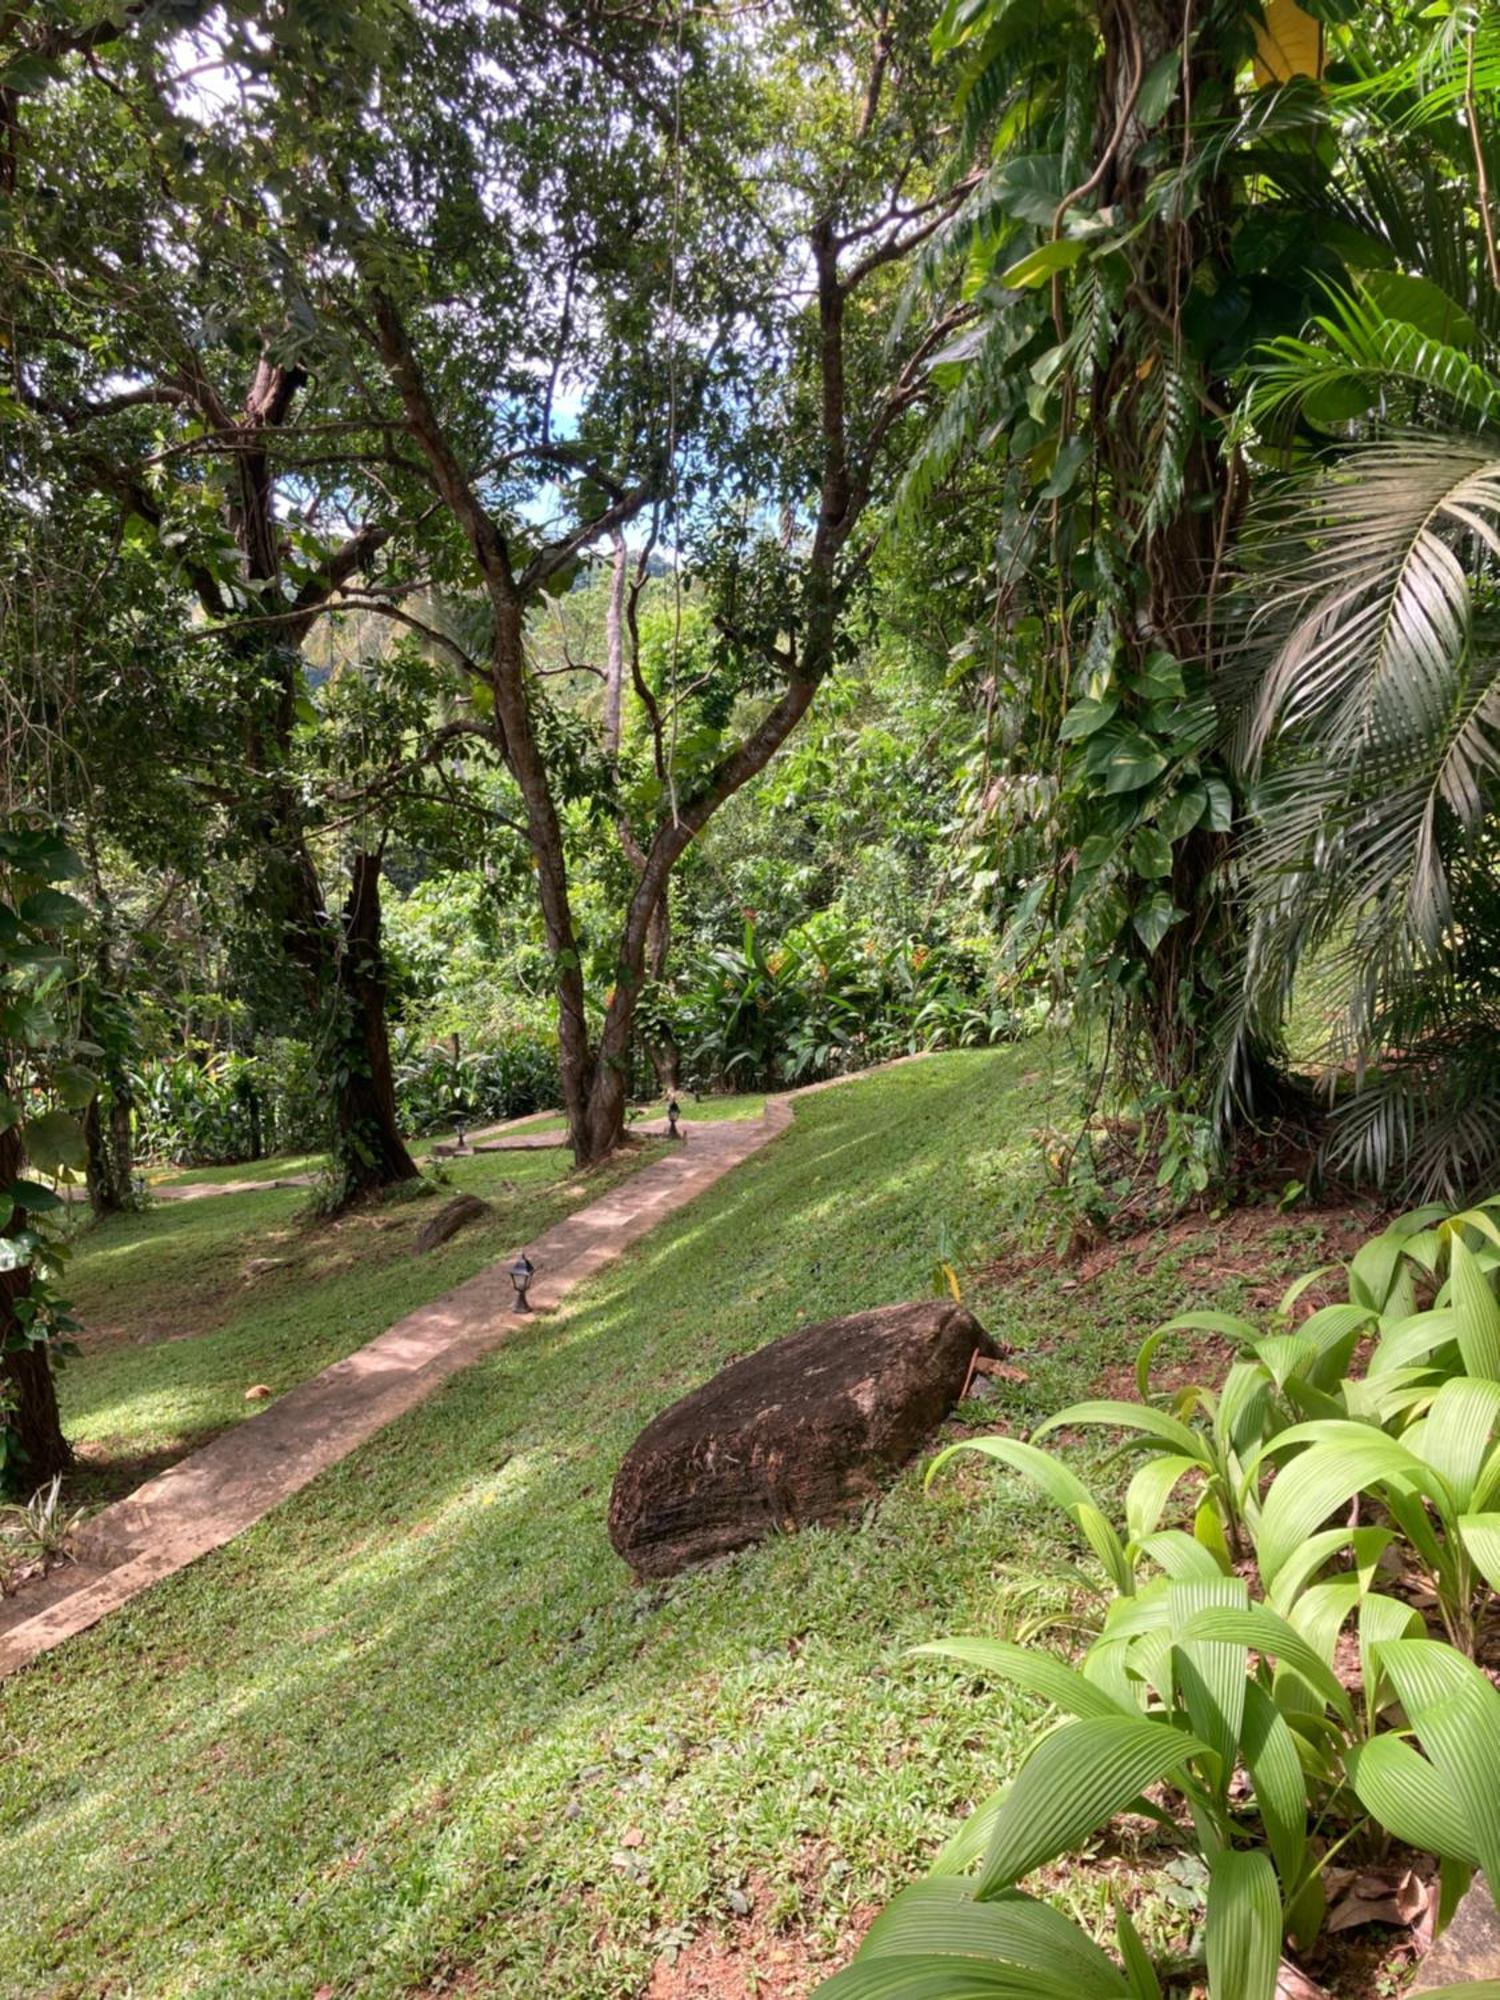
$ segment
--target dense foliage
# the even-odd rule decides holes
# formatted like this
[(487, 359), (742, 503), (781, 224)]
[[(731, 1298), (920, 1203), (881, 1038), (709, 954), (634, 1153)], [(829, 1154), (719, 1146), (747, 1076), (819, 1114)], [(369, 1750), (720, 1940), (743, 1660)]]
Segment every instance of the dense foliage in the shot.
[[(1297, 1317), (1314, 1271), (1291, 1286), (1268, 1332), (1225, 1313), (1184, 1313), (1150, 1335), (1138, 1357), (1139, 1401), (1098, 1399), (1067, 1406), (1025, 1441), (1005, 1436), (975, 1437), (939, 1455), (929, 1477), (959, 1454), (978, 1453), (1032, 1482), (1063, 1511), (1104, 1572), (1091, 1644), (1074, 1665), (1042, 1647), (987, 1637), (947, 1639), (920, 1650), (1036, 1694), (1061, 1712), (1004, 1789), (976, 1810), (922, 1881), (905, 1890), (875, 1924), (853, 1965), (819, 1989), (829, 1997), (957, 1992), (974, 1959), (986, 1968), (976, 1993), (1080, 1992), (1153, 2000), (1163, 1989), (1125, 1908), (1117, 1909), (1118, 1964), (1059, 1912), (1016, 1887), (1022, 1876), (1074, 1850), (1122, 1811), (1143, 1814), (1197, 1853), (1208, 1880), (1203, 1951), (1211, 2000), (1274, 2000), (1285, 1937), (1310, 1952), (1325, 1920), (1325, 1873), (1334, 1855), (1377, 1861), (1394, 1839), (1438, 1862), (1440, 1931), (1478, 1868), (1499, 1868), (1500, 1697), (1483, 1667), (1500, 1607), (1500, 1327), (1496, 1203), (1455, 1214), (1416, 1210), (1364, 1245), (1346, 1269), (1346, 1297)], [(1123, 1436), (1133, 1469), (1120, 1517), (1037, 1438), (1097, 1426)], [(1150, 1369), (1167, 1339), (1213, 1332), (1237, 1347), (1225, 1378), (1151, 1396)]]

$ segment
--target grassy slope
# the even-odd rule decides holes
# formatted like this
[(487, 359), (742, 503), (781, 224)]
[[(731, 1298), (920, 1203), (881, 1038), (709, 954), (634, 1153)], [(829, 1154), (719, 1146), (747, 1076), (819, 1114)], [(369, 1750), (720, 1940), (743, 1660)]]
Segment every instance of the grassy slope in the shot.
[[(725, 1360), (807, 1318), (925, 1292), (938, 1252), (976, 1255), (1035, 1198), (1031, 1128), (1047, 1094), (1036, 1048), (936, 1059), (803, 1102), (795, 1130), (654, 1236), (555, 1317), (539, 1322), (240, 1539), (0, 1689), (0, 1986), (5, 1995), (396, 1995), (449, 1990), (447, 1971), (469, 1968), (474, 1992), (551, 2000), (614, 2000), (637, 1994), (662, 1948), (749, 1891), (758, 1921), (794, 1920), (831, 1943), (851, 1910), (886, 1895), (971, 1801), (1004, 1776), (1036, 1729), (1037, 1709), (1004, 1691), (968, 1701), (950, 1669), (906, 1661), (905, 1646), (940, 1631), (996, 1627), (1007, 1594), (1026, 1591), (1069, 1553), (1054, 1516), (1017, 1486), (983, 1477), (924, 1499), (913, 1467), (861, 1531), (808, 1531), (655, 1590), (633, 1588), (606, 1543), (603, 1521), (612, 1469), (642, 1422)], [(1128, 1263), (1068, 1293), (1043, 1265), (974, 1288), (973, 1300), (1031, 1373), (1007, 1413), (1022, 1424), (1117, 1365), (1182, 1294), (1171, 1255), (1148, 1276)], [(1290, 1261), (1307, 1257), (1289, 1226)]]
[[(453, 1189), (483, 1195), (494, 1211), (427, 1256), (411, 1255), (411, 1237), (441, 1204), (435, 1197), (356, 1213), (330, 1224), (307, 1221), (308, 1190), (301, 1188), (209, 1197), (111, 1220), (86, 1233), (68, 1276), (68, 1290), (85, 1328), (83, 1356), (63, 1370), (61, 1392), (68, 1434), (83, 1448), (86, 1481), (109, 1491), (126, 1468), (170, 1460), (217, 1430), (256, 1412), (243, 1392), (262, 1382), (279, 1393), (362, 1344), (406, 1313), (539, 1234), (562, 1216), (601, 1195), (663, 1149), (655, 1141), (603, 1171), (577, 1177), (565, 1151), (486, 1155), (448, 1164)], [(257, 1260), (276, 1260), (276, 1268), (250, 1273)]]

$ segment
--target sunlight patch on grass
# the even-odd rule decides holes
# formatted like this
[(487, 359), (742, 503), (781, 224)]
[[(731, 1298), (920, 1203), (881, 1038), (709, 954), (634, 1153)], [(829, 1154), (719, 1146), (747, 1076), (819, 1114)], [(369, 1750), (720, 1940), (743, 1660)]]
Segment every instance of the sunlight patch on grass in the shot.
[[(604, 1522), (615, 1467), (645, 1421), (723, 1364), (808, 1320), (926, 1293), (939, 1243), (958, 1247), (966, 1298), (1027, 1374), (985, 1418), (1018, 1430), (1127, 1362), (1144, 1330), (1182, 1304), (1186, 1245), (1146, 1269), (1129, 1260), (1067, 1293), (1047, 1259), (988, 1268), (1011, 1224), (1034, 1217), (1041, 1186), (1031, 1131), (1047, 1112), (1046, 1058), (1035, 1045), (913, 1064), (801, 1102), (794, 1128), (583, 1288), (246, 1533), (0, 1689), (0, 1941), (0, 1990), (46, 1999), (113, 1991), (262, 2000), (316, 1992), (404, 2000), (447, 1979), (503, 2000), (636, 2000), (667, 1937), (727, 1920), (733, 1896), (831, 1946), (852, 1912), (888, 1897), (977, 1800), (1007, 1778), (1044, 1717), (1036, 1703), (907, 1652), (942, 1631), (1003, 1631), (1071, 1603), (1078, 1542), (1035, 1494), (1008, 1476), (946, 1477), (926, 1496), (913, 1463), (861, 1524), (777, 1537), (714, 1568), (636, 1587), (609, 1547)], [(302, 1339), (326, 1338), (358, 1287), (349, 1274), (302, 1300)], [(1087, 1911), (1099, 1887), (1083, 1880), (1066, 1891)], [(1241, 1280), (1197, 1294), (1236, 1304)]]

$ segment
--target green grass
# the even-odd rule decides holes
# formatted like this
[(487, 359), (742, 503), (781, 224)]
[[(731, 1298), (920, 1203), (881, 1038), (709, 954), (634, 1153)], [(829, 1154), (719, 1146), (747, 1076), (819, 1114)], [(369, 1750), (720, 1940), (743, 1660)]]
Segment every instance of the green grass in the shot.
[[(66, 1427), (83, 1454), (82, 1492), (105, 1494), (258, 1410), (244, 1400), (247, 1388), (261, 1383), (279, 1393), (365, 1342), (411, 1310), (543, 1232), (562, 1216), (603, 1194), (665, 1148), (656, 1141), (601, 1171), (577, 1176), (565, 1151), (480, 1156), (446, 1164), (447, 1193), (360, 1210), (329, 1224), (310, 1218), (307, 1188), (247, 1192), (156, 1206), (145, 1214), (111, 1219), (87, 1231), (68, 1273), (68, 1290), (85, 1329), (82, 1355), (62, 1371), (60, 1388)], [(412, 1237), (448, 1195), (457, 1190), (483, 1195), (494, 1211), (427, 1256), (412, 1255)]]
[[(1014, 1692), (976, 1693), (948, 1667), (909, 1660), (907, 1646), (942, 1631), (987, 1629), (1066, 1590), (1053, 1575), (1075, 1552), (1057, 1517), (1014, 1480), (965, 1475), (924, 1498), (914, 1465), (861, 1526), (789, 1536), (663, 1587), (635, 1588), (608, 1546), (603, 1522), (614, 1467), (644, 1421), (727, 1360), (809, 1319), (927, 1292), (938, 1255), (960, 1258), (971, 1302), (1028, 1373), (1002, 1412), (1018, 1426), (1126, 1363), (1143, 1329), (1180, 1304), (1197, 1240), (1164, 1242), (1151, 1270), (1134, 1258), (1066, 1291), (1046, 1258), (980, 1268), (1038, 1197), (1032, 1129), (1048, 1110), (1047, 1055), (1032, 1046), (910, 1065), (802, 1102), (793, 1129), (581, 1291), (239, 1538), (0, 1688), (0, 1993), (44, 2000), (90, 1995), (399, 1996), (459, 1990), (522, 2000), (622, 2000), (639, 1995), (662, 1950), (749, 1898), (757, 1927), (788, 1924), (830, 1949), (851, 1912), (889, 1895), (973, 1802), (1006, 1777), (1034, 1736), (1041, 1711)], [(346, 1311), (346, 1284), (327, 1285), (299, 1314), (304, 1339)], [(1079, 1871), (1065, 1891), (1085, 1914), (1103, 1909), (1105, 1879)], [(1310, 1261), (1309, 1232), (1288, 1224), (1275, 1255), (1293, 1267)], [(1244, 1278), (1196, 1292), (1238, 1304)]]
[[(764, 1092), (696, 1098), (684, 1090), (679, 1095), (681, 1119), (684, 1124), (690, 1124), (758, 1117), (763, 1112), (766, 1100)], [(659, 1098), (647, 1103), (630, 1106), (628, 1116), (630, 1124), (664, 1119), (666, 1115), (666, 1098)], [(540, 1132), (564, 1129), (566, 1121), (561, 1114), (539, 1115), (529, 1120), (523, 1130)]]
[(259, 1181), (319, 1172), (326, 1163), (326, 1153), (310, 1153), (269, 1157), (256, 1161), (210, 1166), (196, 1166), (151, 1171), (148, 1176), (151, 1186), (158, 1187), (188, 1184), (218, 1184), (242, 1181)]

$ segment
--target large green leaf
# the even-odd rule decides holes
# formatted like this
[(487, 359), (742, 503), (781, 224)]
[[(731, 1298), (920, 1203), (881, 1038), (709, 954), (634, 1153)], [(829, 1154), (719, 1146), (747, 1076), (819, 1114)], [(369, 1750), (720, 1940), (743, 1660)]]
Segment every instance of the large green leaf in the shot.
[(1281, 1904), (1272, 1862), (1264, 1852), (1224, 1848), (1213, 1859), (1210, 1870), (1205, 1931), (1209, 2000), (1274, 2000), (1282, 1937)]
[(1257, 1340), (1259, 1331), (1253, 1322), (1229, 1314), (1206, 1310), (1183, 1313), (1157, 1326), (1141, 1345), (1136, 1358), (1136, 1379), (1138, 1393), (1143, 1402), (1148, 1395), (1150, 1368), (1159, 1347), (1170, 1334), (1179, 1331), (1204, 1331), (1220, 1334), (1234, 1341), (1249, 1344)]
[(1437, 1474), (1400, 1443), (1369, 1426), (1348, 1422), (1320, 1422), (1295, 1426), (1272, 1441), (1273, 1452), (1304, 1441), (1314, 1446), (1279, 1471), (1264, 1505), (1257, 1535), (1257, 1552), (1262, 1573), (1268, 1585), (1308, 1538), (1358, 1493), (1388, 1481), (1404, 1482), (1408, 1489), (1432, 1494), (1445, 1506), (1449, 1498)]
[(1477, 339), (1477, 330), (1470, 316), (1435, 283), (1426, 277), (1391, 271), (1361, 273), (1360, 289), (1388, 318), (1399, 320), (1452, 347), (1470, 349)]
[(1493, 1429), (1500, 1416), (1500, 1381), (1472, 1376), (1450, 1380), (1437, 1391), (1426, 1417), (1408, 1427), (1402, 1442), (1428, 1464), (1442, 1479), (1457, 1509), (1470, 1507), (1476, 1482), (1489, 1451)]
[(1004, 288), (1014, 290), (1027, 289), (1040, 285), (1055, 273), (1070, 268), (1086, 254), (1087, 244), (1079, 239), (1061, 238), (1041, 245), (1002, 272), (999, 281)]
[(22, 1136), (27, 1159), (42, 1174), (54, 1175), (66, 1169), (83, 1172), (87, 1162), (87, 1148), (82, 1128), (76, 1118), (61, 1110), (46, 1113), (39, 1118), (25, 1121)]
[(1202, 1436), (1168, 1414), (1150, 1406), (1125, 1400), (1095, 1399), (1070, 1405), (1037, 1427), (1032, 1434), (1034, 1441), (1060, 1428), (1070, 1428), (1076, 1425), (1098, 1425), (1138, 1431), (1167, 1445), (1177, 1454), (1194, 1458), (1205, 1466), (1211, 1465), (1211, 1459)]
[(1072, 1667), (1041, 1648), (981, 1637), (957, 1637), (913, 1647), (913, 1655), (948, 1659), (986, 1675), (1020, 1687), (1074, 1716), (1121, 1714), (1119, 1704)]
[(1424, 1639), (1405, 1639), (1381, 1643), (1374, 1654), (1401, 1702), (1423, 1748), (1464, 1821), (1471, 1845), (1459, 1858), (1476, 1860), (1492, 1880), (1500, 1880), (1500, 1694), (1479, 1669), (1447, 1645)]
[(1420, 1614), (1412, 1606), (1369, 1590), (1360, 1603), (1358, 1633), (1363, 1695), (1367, 1719), (1372, 1719), (1383, 1702), (1383, 1687), (1376, 1648), (1391, 1640), (1423, 1635), (1425, 1628)]
[(1008, 1787), (1002, 1787), (978, 1805), (942, 1846), (932, 1861), (928, 1873), (933, 1878), (969, 1875), (983, 1856), (1004, 1803)]
[(1081, 1529), (1118, 1591), (1128, 1595), (1134, 1591), (1134, 1577), (1124, 1548), (1086, 1486), (1058, 1459), (1034, 1446), (1017, 1440), (992, 1436), (965, 1440), (946, 1449), (935, 1458), (927, 1472), (927, 1484), (956, 1454), (973, 1451), (1021, 1473), (1058, 1505)]
[(1197, 1612), (1183, 1629), (1182, 1636), (1221, 1640), (1242, 1644), (1293, 1669), (1346, 1723), (1353, 1724), (1354, 1714), (1349, 1695), (1325, 1660), (1288, 1622), (1266, 1606), (1252, 1603), (1247, 1609), (1208, 1609)]
[(1306, 1849), (1307, 1785), (1293, 1732), (1270, 1695), (1258, 1682), (1247, 1681), (1240, 1745), (1285, 1894), (1292, 1896), (1304, 1865)]
[(1176, 1684), (1191, 1727), (1217, 1760), (1216, 1791), (1225, 1796), (1239, 1760), (1241, 1731), (1247, 1687), (1247, 1645), (1243, 1642), (1184, 1637), (1198, 1611), (1222, 1608), (1237, 1610), (1248, 1608), (1248, 1587), (1241, 1578), (1219, 1575), (1173, 1581), (1167, 1593), (1175, 1658)]
[(1207, 1580), (1223, 1577), (1228, 1566), (1206, 1545), (1180, 1529), (1163, 1529), (1146, 1535), (1130, 1545), (1130, 1553), (1137, 1558), (1143, 1556), (1159, 1565), (1169, 1578), (1176, 1580), (1200, 1579)]
[(1105, 1952), (1061, 1912), (1016, 1890), (977, 1902), (971, 1884), (951, 1877), (922, 1880), (909, 1886), (876, 1918), (861, 1948), (859, 1957), (955, 1953), (1033, 1969), (1074, 1980), (1078, 1994), (1112, 2000), (1128, 1991), (1125, 1980)]
[(1105, 795), (1115, 795), (1138, 790), (1149, 784), (1167, 768), (1167, 758), (1153, 742), (1138, 730), (1120, 727), (1113, 732), (1103, 764)]
[(1500, 1382), (1500, 1306), (1475, 1257), (1458, 1234), (1453, 1235), (1450, 1254), (1450, 1304), (1456, 1318), (1457, 1338), (1468, 1374)]
[(1116, 1938), (1133, 2000), (1162, 2000), (1161, 1985), (1134, 1924), (1123, 1902), (1117, 1894), (1115, 1904)]
[(860, 1958), (815, 1989), (818, 2000), (1076, 2000), (1077, 1986), (1066, 1974), (1045, 1974), (1032, 1967), (996, 1965), (958, 1955), (925, 1954), (920, 1956)]
[(995, 1825), (979, 1884), (980, 1895), (1014, 1884), (1033, 1869), (1077, 1846), (1119, 1811), (1135, 1802), (1146, 1788), (1206, 1749), (1199, 1740), (1162, 1722), (1120, 1715), (1071, 1721), (1042, 1739), (1029, 1755), (1007, 1793)]
[(1132, 1476), (1126, 1495), (1126, 1529), (1134, 1541), (1139, 1542), (1157, 1529), (1167, 1502), (1179, 1483), (1190, 1473), (1203, 1474), (1204, 1466), (1201, 1457), (1169, 1454), (1147, 1458)]
[(74, 928), (87, 920), (88, 910), (79, 900), (65, 892), (43, 887), (22, 900), (18, 914), (24, 923), (43, 929)]
[(1493, 1591), (1500, 1591), (1500, 1513), (1464, 1514), (1457, 1522), (1458, 1532), (1470, 1557)]
[(1370, 1376), (1403, 1370), (1457, 1339), (1458, 1321), (1456, 1313), (1447, 1308), (1435, 1308), (1389, 1323), (1369, 1361)]
[(1165, 891), (1156, 891), (1144, 899), (1132, 914), (1132, 926), (1149, 951), (1153, 952), (1160, 946), (1168, 931), (1186, 914)]
[(1379, 1824), (1398, 1839), (1426, 1853), (1452, 1856), (1473, 1866), (1477, 1861), (1473, 1838), (1464, 1815), (1431, 1764), (1405, 1740), (1387, 1732), (1349, 1750), (1345, 1761), (1356, 1796)]

